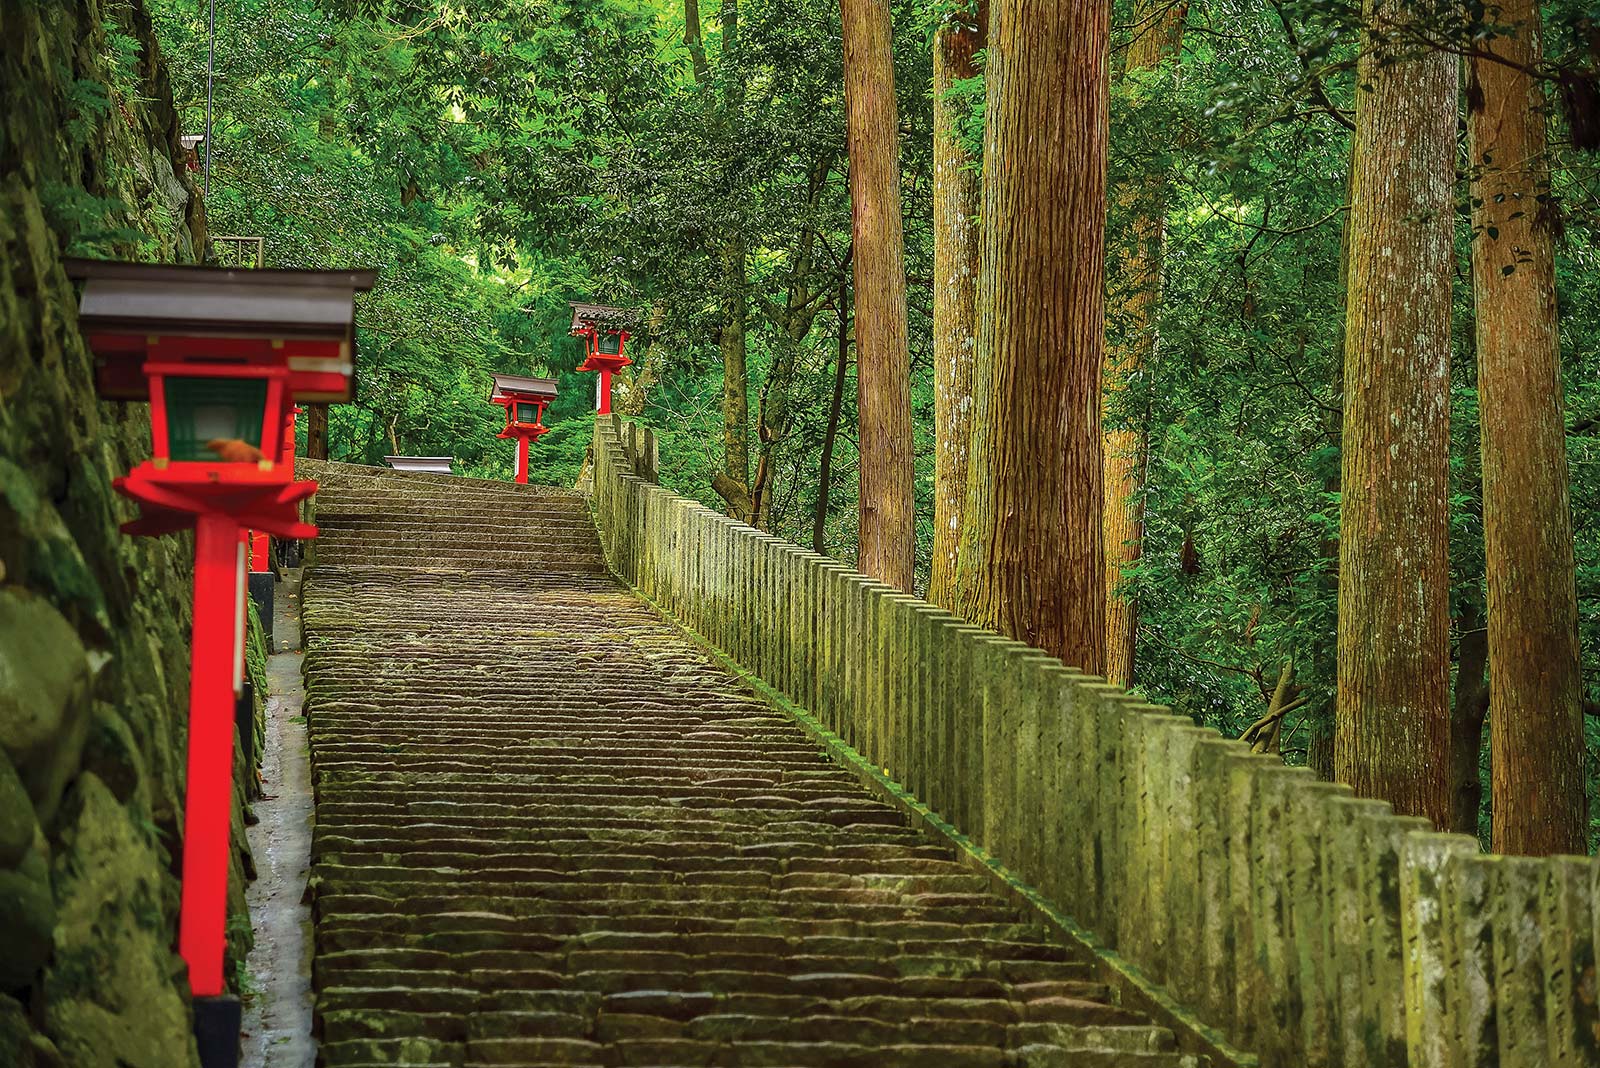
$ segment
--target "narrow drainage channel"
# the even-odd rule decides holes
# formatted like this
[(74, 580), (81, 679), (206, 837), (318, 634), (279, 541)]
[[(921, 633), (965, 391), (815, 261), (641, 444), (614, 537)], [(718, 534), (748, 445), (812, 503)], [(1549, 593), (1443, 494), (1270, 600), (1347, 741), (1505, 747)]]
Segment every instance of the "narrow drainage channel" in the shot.
[(300, 569), (290, 569), (274, 591), (273, 649), (267, 661), (268, 699), (265, 708), (265, 739), (261, 763), (263, 799), (254, 806), (259, 822), (247, 831), (259, 874), (246, 893), (254, 930), (254, 947), (247, 958), (248, 988), (245, 992), (241, 1064), (250, 1068), (313, 1068), (317, 1051), (312, 1035), (311, 958), (311, 909), (304, 903), (312, 838), (312, 798), (307, 731), (303, 715), (304, 689), (301, 672)]

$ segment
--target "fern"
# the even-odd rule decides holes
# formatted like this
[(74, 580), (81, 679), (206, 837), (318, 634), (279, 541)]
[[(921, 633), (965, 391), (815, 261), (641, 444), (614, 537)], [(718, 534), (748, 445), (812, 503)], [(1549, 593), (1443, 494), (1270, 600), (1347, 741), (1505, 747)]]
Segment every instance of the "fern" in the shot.
[(46, 219), (65, 242), (67, 255), (108, 258), (131, 246), (134, 251), (148, 251), (158, 246), (155, 239), (148, 234), (119, 222), (130, 215), (127, 204), (118, 197), (100, 197), (80, 188), (48, 179), (41, 185), (40, 200)]
[(66, 99), (70, 115), (64, 127), (68, 142), (74, 149), (80, 149), (87, 145), (92, 134), (111, 109), (111, 101), (106, 86), (92, 79), (75, 79), (67, 85)]
[[(126, 102), (146, 99), (139, 94), (141, 80), (140, 67), (143, 56), (143, 44), (135, 37), (125, 32), (119, 18), (109, 17), (102, 21), (101, 26), (106, 37), (107, 47), (103, 57), (107, 70), (110, 87), (115, 94)], [(114, 4), (112, 10), (119, 14), (129, 8), (127, 3)]]

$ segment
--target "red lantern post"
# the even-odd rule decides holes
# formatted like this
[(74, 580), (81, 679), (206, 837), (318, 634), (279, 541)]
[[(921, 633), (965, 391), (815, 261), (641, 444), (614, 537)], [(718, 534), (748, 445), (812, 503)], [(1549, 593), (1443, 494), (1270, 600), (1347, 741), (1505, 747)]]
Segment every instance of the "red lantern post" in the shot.
[(597, 412), (602, 415), (611, 414), (611, 375), (632, 363), (625, 353), (626, 343), (631, 335), (625, 325), (633, 320), (631, 314), (623, 309), (603, 305), (569, 302), (574, 314), (569, 334), (583, 338), (585, 360), (575, 370), (599, 372)]
[(292, 539), (315, 538), (317, 528), (299, 521), (298, 507), (318, 486), (293, 480), (290, 409), (294, 400), (327, 403), (349, 401), (353, 386), (353, 294), (371, 289), (373, 273), (246, 270), (69, 260), (68, 274), (85, 282), (78, 319), (97, 362), (97, 390), (105, 399), (150, 402), (152, 455), (113, 485), (140, 505), (141, 516), (123, 525), (124, 533), (154, 536), (193, 528), (195, 535), (194, 607), (179, 951), (188, 964), (198, 1031), (218, 1032), (218, 1018), (232, 1019), (234, 1058), (237, 1054), (237, 1002), (222, 998), (232, 782), (234, 711), (241, 633), (245, 530)]
[(515, 470), (515, 482), (527, 485), (530, 442), (535, 442), (550, 429), (542, 424), (542, 416), (546, 408), (556, 395), (556, 382), (552, 379), (492, 374), (493, 384), (489, 401), (505, 409), (506, 425), (496, 437), (503, 439), (512, 438), (517, 441), (517, 456)]

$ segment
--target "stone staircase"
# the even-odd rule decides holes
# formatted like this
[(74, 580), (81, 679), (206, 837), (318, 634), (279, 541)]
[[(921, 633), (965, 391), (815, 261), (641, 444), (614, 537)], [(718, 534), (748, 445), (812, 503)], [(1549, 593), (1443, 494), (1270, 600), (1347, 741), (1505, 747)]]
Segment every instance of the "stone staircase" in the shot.
[(316, 543), (317, 560), (331, 567), (358, 565), (525, 571), (602, 572), (606, 570), (585, 498), (576, 492), (440, 475), (403, 473), (387, 470), (328, 463), (305, 473), (322, 484), (316, 503), (316, 521), (323, 534)]
[(322, 531), (305, 600), (309, 723), (316, 799), (313, 881), (320, 1062), (327, 1068), (596, 1065), (719, 1066), (1195, 1068), (1196, 1058), (1175, 1052), (1174, 1035), (1112, 1002), (1091, 961), (1076, 959), (1031, 920), (829, 761), (797, 724), (762, 701), (606, 571), (584, 500), (573, 492), (324, 465), (317, 512)]

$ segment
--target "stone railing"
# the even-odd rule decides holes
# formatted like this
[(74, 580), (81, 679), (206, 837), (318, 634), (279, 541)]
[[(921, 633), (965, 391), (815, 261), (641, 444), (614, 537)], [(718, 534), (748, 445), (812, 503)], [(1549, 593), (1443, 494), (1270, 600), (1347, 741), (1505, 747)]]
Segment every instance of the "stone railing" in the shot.
[(1235, 1046), (1255, 1052), (1266, 1066), (1396, 1066), (1466, 1068), (1600, 1065), (1595, 956), (1600, 864), (1586, 858), (1527, 859), (1480, 855), (1475, 839), (1433, 832), (1422, 820), (1396, 817), (1386, 803), (1365, 800), (1135, 697), (821, 557), (673, 495), (640, 476), (638, 433), (603, 419), (596, 431), (594, 505), (607, 558), (623, 579), (835, 734), (1089, 933), (1091, 939)]

